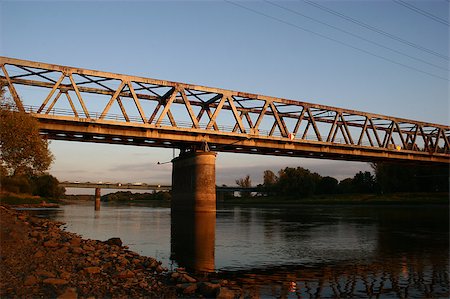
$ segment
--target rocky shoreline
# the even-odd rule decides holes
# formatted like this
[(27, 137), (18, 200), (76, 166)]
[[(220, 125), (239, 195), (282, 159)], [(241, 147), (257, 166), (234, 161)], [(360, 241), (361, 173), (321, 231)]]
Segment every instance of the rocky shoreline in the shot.
[(59, 298), (63, 299), (76, 298), (174, 298), (179, 297), (244, 298), (243, 290), (235, 283), (224, 280), (209, 281), (207, 277), (199, 279), (180, 268), (170, 272), (153, 258), (142, 256), (129, 250), (117, 237), (104, 241), (85, 239), (74, 233), (68, 232), (60, 228), (64, 223), (33, 217), (25, 212), (17, 211), (7, 206), (0, 206), (0, 298)]

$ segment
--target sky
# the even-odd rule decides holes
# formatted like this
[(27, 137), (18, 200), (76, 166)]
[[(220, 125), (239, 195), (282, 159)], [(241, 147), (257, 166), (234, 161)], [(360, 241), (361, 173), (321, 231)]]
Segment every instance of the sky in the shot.
[[(0, 55), (16, 58), (201, 85), (254, 93), (447, 125), (449, 124), (449, 0), (407, 1), (384, 0), (380, 1), (92, 1), (4, 1), (0, 2)], [(170, 149), (56, 141), (52, 141), (50, 147), (56, 159), (49, 171), (61, 181), (145, 182), (152, 184), (171, 184), (171, 164), (156, 164), (172, 160), (174, 152)], [(217, 184), (233, 185), (236, 179), (249, 174), (254, 184), (261, 183), (263, 171), (269, 169), (275, 172), (282, 168), (302, 166), (325, 176), (330, 175), (340, 180), (352, 176), (359, 171), (371, 171), (371, 166), (366, 163), (241, 154), (219, 153), (217, 157), (216, 178)]]

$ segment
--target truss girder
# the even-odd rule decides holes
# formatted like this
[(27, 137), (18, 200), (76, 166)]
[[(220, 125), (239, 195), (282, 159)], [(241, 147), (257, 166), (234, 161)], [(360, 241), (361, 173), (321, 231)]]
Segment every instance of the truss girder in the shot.
[[(52, 119), (79, 122), (86, 125), (90, 123), (100, 124), (114, 122), (125, 129), (132, 126), (162, 133), (166, 130), (173, 130), (189, 135), (196, 134), (206, 141), (219, 134), (227, 142), (235, 143), (241, 140), (259, 140), (258, 145), (266, 153), (270, 151), (261, 140), (272, 146), (273, 142), (300, 149), (312, 144), (342, 153), (341, 146), (347, 146), (360, 151), (377, 152), (377, 156), (405, 156), (404, 160), (424, 160), (435, 161), (437, 156), (441, 162), (450, 163), (450, 126), (423, 122), (291, 100), (216, 88), (92, 70), (0, 57), (0, 79), (7, 89), (17, 108), (31, 113), (46, 124)], [(232, 151), (239, 151), (236, 146), (227, 148)], [(178, 140), (177, 147), (183, 146), (183, 142)], [(350, 154), (345, 156), (347, 160), (352, 158)], [(334, 156), (329, 152), (328, 157)], [(218, 145), (217, 138), (213, 138)], [(251, 151), (258, 153), (258, 149)]]

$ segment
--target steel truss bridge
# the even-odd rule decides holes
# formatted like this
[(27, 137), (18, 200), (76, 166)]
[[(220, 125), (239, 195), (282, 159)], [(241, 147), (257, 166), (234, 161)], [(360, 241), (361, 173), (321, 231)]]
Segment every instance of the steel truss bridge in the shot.
[(450, 164), (450, 126), (375, 114), (255, 94), (202, 86), (105, 72), (17, 59), (0, 57), (0, 82), (8, 87), (9, 96), (14, 101), (16, 109), (30, 113), (39, 120), (41, 132), (50, 139), (187, 149), (200, 148), (216, 151), (284, 156), (364, 161), (412, 161), (445, 164)]

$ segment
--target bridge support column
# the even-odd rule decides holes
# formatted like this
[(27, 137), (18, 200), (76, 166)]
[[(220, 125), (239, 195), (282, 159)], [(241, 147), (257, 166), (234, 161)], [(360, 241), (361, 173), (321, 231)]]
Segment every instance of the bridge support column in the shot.
[(215, 169), (216, 152), (193, 151), (191, 152), (183, 153), (178, 157), (173, 160), (172, 181), (172, 197), (171, 206), (172, 212), (182, 211), (205, 212), (216, 212), (216, 192)]
[(193, 151), (182, 153), (178, 157), (173, 160), (172, 181), (171, 220), (171, 246), (172, 256), (180, 266), (188, 268), (189, 270), (205, 272), (214, 271), (215, 228), (216, 220), (216, 196), (215, 173), (215, 165), (216, 153), (210, 152), (191, 150)]
[(95, 209), (96, 211), (100, 210), (101, 191), (101, 188), (95, 188)]

